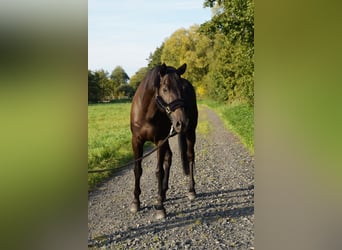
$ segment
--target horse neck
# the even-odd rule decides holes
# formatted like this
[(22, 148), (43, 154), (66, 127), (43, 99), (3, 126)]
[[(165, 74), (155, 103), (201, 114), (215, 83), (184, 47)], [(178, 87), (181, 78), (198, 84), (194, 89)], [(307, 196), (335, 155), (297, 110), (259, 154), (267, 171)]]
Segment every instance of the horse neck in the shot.
[(142, 93), (141, 97), (142, 97), (140, 105), (137, 106), (139, 106), (144, 110), (143, 113), (144, 113), (147, 120), (152, 119), (155, 115), (158, 110), (157, 103), (156, 105), (155, 98), (156, 90), (151, 86), (146, 86), (149, 84), (145, 84), (142, 86)]

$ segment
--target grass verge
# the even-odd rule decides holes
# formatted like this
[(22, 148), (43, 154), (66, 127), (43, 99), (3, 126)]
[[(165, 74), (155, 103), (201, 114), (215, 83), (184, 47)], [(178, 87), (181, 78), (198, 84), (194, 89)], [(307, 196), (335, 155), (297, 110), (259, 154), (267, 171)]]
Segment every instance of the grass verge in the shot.
[(199, 103), (207, 106), (213, 109), (219, 116), (224, 123), (226, 127), (237, 135), (241, 141), (250, 152), (250, 153), (254, 155), (254, 108), (246, 104), (239, 104), (231, 105), (219, 103), (215, 101), (209, 100), (200, 100)]

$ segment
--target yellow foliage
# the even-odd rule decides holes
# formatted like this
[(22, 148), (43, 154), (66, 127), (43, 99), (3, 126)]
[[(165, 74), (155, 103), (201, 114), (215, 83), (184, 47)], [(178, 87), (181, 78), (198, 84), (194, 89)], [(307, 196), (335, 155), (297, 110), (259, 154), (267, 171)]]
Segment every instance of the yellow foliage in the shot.
[(198, 86), (196, 89), (197, 96), (200, 97), (204, 97), (206, 93), (205, 88), (202, 86)]
[[(182, 28), (175, 31), (170, 37), (165, 40), (163, 49), (161, 57), (161, 61), (171, 66), (178, 67), (184, 63), (188, 64), (187, 65), (187, 69), (183, 77), (189, 80), (194, 86), (198, 87), (203, 79), (203, 77), (207, 74), (209, 61), (208, 56), (210, 53), (210, 40), (206, 37), (197, 32), (199, 27), (200, 26), (195, 25), (187, 29)], [(204, 93), (203, 88), (199, 93)]]

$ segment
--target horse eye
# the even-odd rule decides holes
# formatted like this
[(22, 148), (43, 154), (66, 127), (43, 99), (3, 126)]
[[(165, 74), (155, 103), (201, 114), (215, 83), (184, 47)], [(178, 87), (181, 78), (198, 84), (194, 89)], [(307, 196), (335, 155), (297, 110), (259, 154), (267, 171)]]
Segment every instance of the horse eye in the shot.
[(165, 94), (168, 90), (167, 89), (167, 88), (164, 88), (162, 89)]

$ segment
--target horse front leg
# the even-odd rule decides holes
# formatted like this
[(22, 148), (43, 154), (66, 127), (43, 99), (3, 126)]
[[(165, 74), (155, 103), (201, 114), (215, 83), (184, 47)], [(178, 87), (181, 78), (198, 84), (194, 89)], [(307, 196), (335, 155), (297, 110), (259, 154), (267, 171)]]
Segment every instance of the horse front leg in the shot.
[[(164, 175), (165, 173), (163, 165), (164, 165), (164, 162), (166, 150), (165, 144), (159, 148), (158, 153), (157, 160), (157, 164), (156, 175), (158, 183), (158, 191), (157, 204), (155, 205), (156, 213), (156, 219), (164, 219), (166, 216), (165, 207), (164, 209), (163, 203), (165, 199), (165, 194), (163, 186), (164, 181), (165, 177)], [(156, 145), (158, 145), (162, 142), (160, 142)]]
[[(134, 198), (130, 208), (131, 213), (135, 213), (140, 210), (140, 201), (139, 197), (141, 193), (140, 184), (140, 179), (142, 175), (142, 170), (141, 161), (143, 160), (139, 160), (135, 162), (134, 171), (135, 180), (134, 193)], [(132, 146), (134, 153), (134, 158), (135, 160), (141, 158), (143, 154), (143, 146), (144, 142), (140, 141), (137, 137), (133, 136), (132, 139)]]
[(167, 140), (165, 147), (166, 145), (166, 150), (164, 160), (164, 175), (162, 189), (162, 200), (163, 202), (166, 201), (166, 193), (169, 188), (168, 183), (169, 183), (169, 179), (170, 169), (172, 162), (172, 152), (169, 145), (169, 143)]

